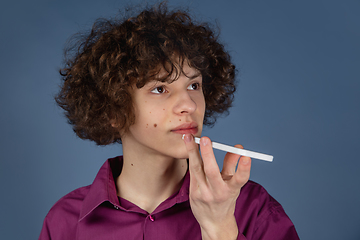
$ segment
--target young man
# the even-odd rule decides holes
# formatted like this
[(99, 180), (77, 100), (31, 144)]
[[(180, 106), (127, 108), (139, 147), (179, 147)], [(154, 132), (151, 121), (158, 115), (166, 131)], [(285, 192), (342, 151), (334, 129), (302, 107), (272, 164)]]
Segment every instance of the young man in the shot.
[(163, 3), (156, 8), (145, 10), (135, 17), (122, 21), (98, 21), (87, 38), (79, 42), (75, 53), (68, 59), (66, 67), (62, 70), (63, 86), (56, 100), (65, 112), (79, 138), (94, 140), (99, 146), (118, 142), (123, 144), (123, 156), (107, 160), (91, 185), (71, 192), (56, 203), (46, 216), (39, 240), (82, 239), (149, 239), (154, 240), (191, 239), (299, 239), (294, 226), (281, 207), (259, 184), (249, 181), (251, 158), (228, 153), (225, 157), (221, 173), (215, 159), (209, 138), (202, 137), (200, 143), (200, 153), (193, 136), (201, 137), (203, 123), (209, 125), (214, 123), (217, 115), (227, 111), (232, 102), (234, 90), (235, 67), (212, 31), (206, 24), (195, 24), (185, 12), (179, 11), (170, 12)]

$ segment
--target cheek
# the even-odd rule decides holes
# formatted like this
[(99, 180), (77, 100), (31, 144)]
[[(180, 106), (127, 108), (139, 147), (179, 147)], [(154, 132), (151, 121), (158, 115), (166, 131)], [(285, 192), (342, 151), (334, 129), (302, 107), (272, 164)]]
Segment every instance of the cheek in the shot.
[(205, 114), (206, 103), (205, 102), (204, 96), (203, 95), (197, 99), (197, 105), (198, 111), (204, 114)]
[(147, 111), (145, 114), (139, 115), (139, 119), (138, 124), (143, 130), (148, 131), (152, 131), (159, 128), (160, 125), (164, 118), (164, 112), (161, 108), (161, 112), (159, 112), (154, 109), (150, 110), (152, 111)]

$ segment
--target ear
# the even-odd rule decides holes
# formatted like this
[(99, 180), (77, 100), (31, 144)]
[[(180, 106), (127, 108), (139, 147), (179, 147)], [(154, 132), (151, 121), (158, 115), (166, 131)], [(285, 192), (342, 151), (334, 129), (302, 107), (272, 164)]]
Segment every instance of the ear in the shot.
[(110, 121), (111, 126), (114, 128), (118, 128), (119, 126), (114, 119)]
[(119, 123), (115, 117), (111, 117), (109, 121), (111, 126), (111, 127), (119, 129), (120, 128), (120, 124)]

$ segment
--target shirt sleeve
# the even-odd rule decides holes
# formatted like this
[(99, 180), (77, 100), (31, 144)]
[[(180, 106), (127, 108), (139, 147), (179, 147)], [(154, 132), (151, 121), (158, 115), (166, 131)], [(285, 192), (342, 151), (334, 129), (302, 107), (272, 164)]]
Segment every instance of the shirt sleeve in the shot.
[[(275, 206), (272, 206), (269, 210), (268, 216), (260, 221), (257, 229), (255, 230), (253, 238), (255, 240), (299, 240), (299, 238), (295, 228), (292, 222), (285, 212), (280, 204), (276, 202)], [(275, 201), (275, 199), (272, 200)]]
[(51, 240), (51, 238), (48, 226), (46, 219), (45, 218), (42, 229), (41, 230), (40, 235), (38, 240)]
[(270, 195), (267, 192), (262, 186), (250, 180), (243, 188), (237, 201), (235, 216), (238, 224), (239, 232), (238, 240), (300, 240), (293, 224), (281, 205)]
[(83, 196), (82, 195), (81, 188), (80, 190), (76, 190), (66, 195), (59, 200), (54, 205), (49, 211), (44, 220), (43, 226), (39, 236), (39, 240), (62, 240), (75, 239), (80, 210)]
[(238, 240), (247, 240), (247, 239), (243, 234), (239, 233), (237, 239)]

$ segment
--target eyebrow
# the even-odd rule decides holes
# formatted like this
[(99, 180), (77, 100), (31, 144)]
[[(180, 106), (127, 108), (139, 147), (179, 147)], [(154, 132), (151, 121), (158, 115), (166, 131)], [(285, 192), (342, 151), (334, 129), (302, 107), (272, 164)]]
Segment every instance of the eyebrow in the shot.
[[(199, 77), (199, 76), (203, 76), (202, 75), (200, 71), (197, 71), (196, 73), (191, 76), (187, 75), (183, 72), (184, 75), (188, 78), (189, 78), (189, 82), (190, 81)], [(171, 76), (169, 76), (165, 79), (164, 83), (165, 82), (170, 83), (171, 83), (177, 80), (178, 76), (176, 79), (174, 79), (169, 82), (169, 79), (171, 79)], [(147, 83), (152, 82), (164, 82), (163, 81), (158, 80), (155, 79), (151, 80)]]
[[(156, 79), (156, 74), (152, 79), (146, 82), (145, 85), (147, 85), (153, 81), (155, 86), (157, 82), (161, 82), (163, 83), (168, 82), (166, 83), (171, 83), (177, 80), (180, 75), (175, 79), (170, 80), (171, 78), (171, 76), (167, 76), (164, 80), (165, 81), (162, 81), (158, 79)], [(182, 74), (186, 76), (186, 77), (189, 78), (189, 82), (190, 81), (199, 77), (200, 76), (202, 76), (202, 73), (198, 70), (196, 70), (196, 71), (192, 76), (187, 74), (183, 71), (182, 70)]]
[(186, 76), (191, 80), (192, 80), (196, 78), (197, 78), (202, 75), (201, 72), (198, 72), (192, 76)]

